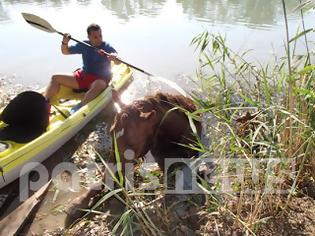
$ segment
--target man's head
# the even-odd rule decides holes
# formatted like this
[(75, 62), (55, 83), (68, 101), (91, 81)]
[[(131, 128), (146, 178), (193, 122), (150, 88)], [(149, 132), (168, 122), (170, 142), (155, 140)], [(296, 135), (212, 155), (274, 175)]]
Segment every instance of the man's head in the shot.
[(99, 25), (92, 23), (94, 24), (89, 25), (87, 29), (87, 32), (89, 40), (92, 46), (96, 47), (100, 46), (103, 40), (102, 39), (102, 31)]

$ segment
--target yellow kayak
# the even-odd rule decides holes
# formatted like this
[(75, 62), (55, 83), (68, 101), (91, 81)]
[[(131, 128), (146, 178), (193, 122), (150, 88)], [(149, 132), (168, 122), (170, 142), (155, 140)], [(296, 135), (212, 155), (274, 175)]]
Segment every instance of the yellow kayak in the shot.
[[(18, 143), (10, 141), (0, 141), (0, 188), (1, 188), (18, 178), (24, 173), (28, 173), (30, 170), (50, 156), (72, 137), (103, 109), (111, 100), (111, 87), (109, 87), (105, 90), (96, 98), (78, 110), (74, 114), (70, 115), (71, 108), (79, 103), (83, 97), (83, 93), (75, 93), (70, 89), (62, 87), (56, 97), (51, 102), (53, 106), (51, 106), (51, 113), (49, 121), (49, 125), (46, 132), (41, 135), (37, 138), (27, 143)], [(130, 82), (132, 78), (132, 70), (124, 64), (112, 65), (113, 79), (113, 87), (117, 90), (119, 90)], [(0, 128), (7, 125), (0, 121)]]

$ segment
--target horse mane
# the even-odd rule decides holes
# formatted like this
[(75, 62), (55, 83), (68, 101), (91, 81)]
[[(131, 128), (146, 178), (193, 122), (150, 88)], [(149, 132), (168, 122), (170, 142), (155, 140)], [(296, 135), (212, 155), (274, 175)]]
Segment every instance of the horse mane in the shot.
[(159, 92), (154, 95), (147, 96), (142, 99), (134, 101), (133, 103), (122, 108), (121, 112), (115, 116), (115, 119), (111, 129), (111, 131), (116, 127), (118, 122), (123, 119), (120, 118), (127, 117), (133, 119), (139, 116), (140, 112), (147, 112), (153, 109), (157, 110), (157, 112), (163, 112), (163, 110), (167, 110), (171, 109), (175, 107), (180, 107), (190, 112), (194, 112), (196, 110), (196, 106), (190, 98), (185, 97), (182, 95), (175, 95), (164, 93)]

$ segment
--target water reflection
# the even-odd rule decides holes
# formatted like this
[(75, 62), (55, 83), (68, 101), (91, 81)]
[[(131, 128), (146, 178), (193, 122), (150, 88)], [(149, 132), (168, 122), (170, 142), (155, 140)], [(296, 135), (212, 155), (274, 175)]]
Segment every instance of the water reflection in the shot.
[(10, 19), (7, 12), (4, 10), (3, 4), (4, 3), (0, 2), (0, 22), (6, 21)]
[[(67, 4), (71, 2), (71, 0), (1, 0), (0, 4), (4, 6), (1, 8), (0, 6), (0, 15), (7, 12), (5, 6), (14, 6), (20, 4), (38, 6), (42, 6), (54, 8), (61, 8)], [(83, 2), (85, 6), (88, 2), (90, 2), (90, 0), (77, 0), (78, 4), (79, 3)], [(1, 22), (1, 17), (0, 20)]]
[(131, 18), (137, 15), (152, 16), (160, 15), (159, 14), (160, 12), (166, 2), (166, 0), (131, 0), (133, 1), (127, 0), (122, 1), (112, 0), (102, 0), (102, 4), (108, 9), (112, 11), (115, 15), (121, 19), (128, 21)]
[[(241, 22), (245, 24), (260, 26), (276, 24), (283, 11), (281, 1), (277, 0), (224, 0), (220, 1), (214, 0), (176, 0), (177, 5), (181, 8), (183, 13), (191, 19), (196, 19), (197, 21), (201, 21), (215, 23), (220, 23), (235, 24), (235, 22)], [(159, 13), (168, 1), (150, 0), (142, 1), (144, 0), (126, 0), (122, 1), (110, 0), (102, 0), (102, 4), (108, 9), (115, 13), (118, 17), (127, 21), (130, 17), (134, 17), (136, 15), (143, 15), (154, 16), (159, 15)], [(289, 10), (297, 6), (297, 0), (287, 0), (286, 5)]]
[[(280, 0), (223, 0), (219, 1), (215, 0), (124, 0), (120, 1), (116, 0), (102, 0), (101, 3), (105, 8), (109, 10), (120, 19), (126, 21), (139, 15), (149, 16), (151, 17), (160, 15), (161, 11), (171, 3), (176, 2), (176, 8), (180, 9), (184, 15), (190, 19), (194, 19), (205, 22), (214, 23), (234, 24), (238, 22), (254, 27), (259, 27), (269, 25), (275, 25), (279, 21), (279, 17), (282, 17), (282, 5)], [(70, 3), (74, 5), (81, 5), (86, 6), (92, 4), (92, 0), (2, 0), (0, 3), (0, 21), (4, 21), (9, 19), (9, 16), (6, 10), (5, 5), (25, 4), (44, 5), (45, 7), (60, 8)], [(287, 0), (286, 3), (288, 10), (292, 9), (297, 6), (298, 1), (294, 0)]]
[[(261, 26), (266, 25), (274, 25), (278, 20), (279, 16), (282, 16), (282, 6), (281, 1), (277, 0), (226, 0), (219, 1), (215, 0), (177, 0), (177, 3), (182, 6), (183, 12), (191, 18), (196, 18), (203, 21), (207, 21), (213, 23), (222, 23), (235, 24), (235, 22), (242, 22), (251, 25)], [(287, 9), (292, 9), (297, 6), (297, 1), (293, 0), (286, 1)]]
[(87, 6), (91, 4), (92, 2), (92, 0), (76, 0), (76, 2), (78, 5)]

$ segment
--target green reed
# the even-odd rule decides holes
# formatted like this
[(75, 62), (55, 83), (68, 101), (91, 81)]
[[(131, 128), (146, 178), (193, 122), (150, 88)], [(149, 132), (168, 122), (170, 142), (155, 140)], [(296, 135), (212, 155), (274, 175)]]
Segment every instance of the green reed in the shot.
[[(230, 176), (234, 187), (234, 192), (237, 196), (238, 208), (233, 212), (227, 209), (235, 219), (236, 224), (242, 225), (245, 231), (252, 233), (249, 229), (255, 230), (261, 221), (260, 217), (268, 212), (271, 217), (289, 204), (289, 200), (299, 191), (298, 184), (308, 175), (304, 164), (311, 162), (314, 152), (314, 85), (314, 67), (310, 65), (311, 58), (308, 46), (306, 48), (306, 55), (301, 56), (295, 55), (296, 42), (303, 36), (307, 43), (307, 34), (311, 33), (314, 29), (305, 29), (303, 11), (300, 7), (303, 30), (290, 39), (285, 4), (282, 0), (285, 19), (287, 36), (286, 49), (286, 58), (264, 66), (258, 63), (258, 66), (246, 60), (247, 52), (243, 54), (237, 54), (227, 46), (226, 40), (220, 35), (213, 35), (208, 32), (204, 32), (194, 38), (192, 42), (200, 56), (198, 75), (195, 81), (198, 89), (190, 93), (202, 111), (208, 111), (203, 120), (206, 124), (206, 134), (211, 140), (209, 147), (204, 150), (204, 156), (210, 156), (219, 159), (229, 159), (238, 158), (246, 160), (248, 165), (244, 169), (243, 178), (233, 180), (233, 175)], [(288, 159), (293, 161), (295, 169), (290, 170), (293, 164), (288, 162), (278, 166), (273, 172), (285, 180), (272, 186), (282, 194), (270, 194), (265, 190), (268, 183), (266, 173), (258, 177), (259, 181), (252, 179), (255, 171), (252, 160), (262, 161), (268, 158)], [(235, 121), (247, 112), (257, 114), (253, 119), (249, 119), (243, 124)], [(287, 199), (284, 204), (281, 200), (275, 202), (275, 196), (279, 199)], [(248, 194), (247, 189), (255, 190)], [(254, 200), (248, 205), (248, 199)], [(246, 211), (245, 216), (240, 213)], [(218, 169), (219, 174), (223, 169)], [(228, 195), (223, 192), (221, 195)]]

